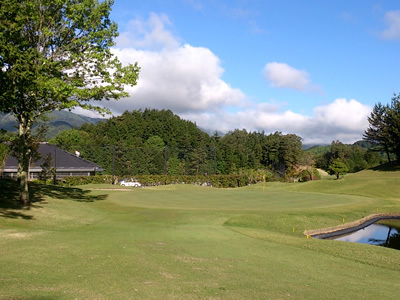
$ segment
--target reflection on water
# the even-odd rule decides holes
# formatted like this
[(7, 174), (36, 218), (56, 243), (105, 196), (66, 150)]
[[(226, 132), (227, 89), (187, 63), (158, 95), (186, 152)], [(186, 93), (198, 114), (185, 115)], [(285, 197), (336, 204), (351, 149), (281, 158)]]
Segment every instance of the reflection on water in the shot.
[(400, 250), (400, 224), (398, 220), (387, 220), (384, 222), (379, 222), (380, 224), (375, 223), (368, 226), (364, 228), (349, 234), (334, 238), (334, 240), (353, 242), (358, 243), (362, 243), (381, 246), (392, 248)]

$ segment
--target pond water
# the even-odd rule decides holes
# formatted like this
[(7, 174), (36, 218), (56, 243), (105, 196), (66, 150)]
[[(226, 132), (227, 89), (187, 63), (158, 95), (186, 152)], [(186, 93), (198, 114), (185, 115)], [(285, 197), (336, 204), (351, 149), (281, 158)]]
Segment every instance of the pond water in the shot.
[(386, 220), (376, 223), (372, 224), (364, 228), (348, 234), (333, 238), (331, 239), (335, 240), (376, 245), (400, 250), (400, 224), (399, 220)]

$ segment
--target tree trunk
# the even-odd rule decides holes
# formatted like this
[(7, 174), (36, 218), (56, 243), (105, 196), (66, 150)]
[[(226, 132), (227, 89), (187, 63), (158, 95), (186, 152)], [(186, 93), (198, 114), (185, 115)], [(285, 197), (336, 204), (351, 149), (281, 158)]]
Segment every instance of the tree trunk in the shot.
[(385, 145), (385, 152), (387, 156), (390, 166), (392, 163), (390, 155), (389, 149), (387, 145)]
[(30, 122), (25, 119), (20, 120), (19, 129), (18, 144), (17, 148), (18, 154), (18, 178), (20, 186), (19, 187), (19, 199), (21, 203), (25, 206), (29, 206), (30, 204), (29, 188), (28, 184), (29, 178), (29, 171), (31, 156), (31, 147), (29, 147), (31, 129)]
[(309, 175), (310, 181), (313, 181), (313, 173), (311, 169), (311, 171), (307, 168), (306, 170)]

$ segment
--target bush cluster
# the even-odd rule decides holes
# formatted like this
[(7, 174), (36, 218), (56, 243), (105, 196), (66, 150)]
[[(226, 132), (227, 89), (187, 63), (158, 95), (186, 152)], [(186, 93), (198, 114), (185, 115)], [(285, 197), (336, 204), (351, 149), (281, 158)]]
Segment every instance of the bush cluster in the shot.
[(321, 177), (317, 169), (313, 168), (312, 171), (312, 175), (311, 173), (312, 178), (310, 178), (310, 174), (309, 171), (305, 170), (302, 170), (298, 175), (299, 181), (302, 182), (306, 182), (312, 180), (320, 180), (321, 178)]
[[(134, 179), (138, 181), (144, 186), (154, 186), (174, 184), (192, 184), (206, 186), (211, 186), (221, 188), (228, 188), (241, 187), (264, 181), (272, 181), (273, 179), (272, 175), (254, 176), (250, 176), (246, 173), (241, 175), (201, 175), (197, 176), (193, 175), (141, 175), (133, 177)], [(129, 176), (114, 177), (110, 175), (98, 175), (94, 176), (73, 176), (64, 178), (63, 184), (67, 186), (72, 186), (90, 184), (108, 184), (117, 183), (125, 178), (133, 178)]]
[(69, 176), (64, 178), (63, 180), (63, 184), (67, 186), (73, 186), (91, 184), (112, 184), (113, 182), (113, 176), (111, 175), (97, 175), (93, 176)]

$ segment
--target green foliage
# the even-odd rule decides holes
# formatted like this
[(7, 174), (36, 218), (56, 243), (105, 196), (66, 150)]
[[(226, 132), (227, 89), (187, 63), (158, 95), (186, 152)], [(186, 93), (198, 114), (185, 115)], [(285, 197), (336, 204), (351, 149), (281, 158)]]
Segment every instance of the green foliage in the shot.
[(152, 136), (148, 138), (144, 144), (146, 147), (151, 148), (156, 150), (161, 151), (164, 149), (164, 142), (162, 138), (158, 136)]
[(24, 204), (29, 204), (29, 196), (27, 180), (31, 155), (34, 149), (31, 131), (34, 122), (42, 115), (51, 111), (78, 107), (95, 110), (103, 113), (108, 111), (91, 103), (97, 100), (119, 99), (128, 95), (124, 90), (124, 85), (135, 85), (138, 78), (139, 66), (134, 65), (123, 66), (113, 55), (110, 49), (113, 44), (113, 40), (117, 35), (117, 25), (109, 19), (112, 1), (108, 0), (100, 2), (93, 0), (82, 1), (76, 0), (40, 0), (2, 0), (0, 7), (0, 112), (13, 113), (19, 124), (18, 140), (15, 148), (19, 165), (19, 176), (21, 180), (20, 199)]
[(333, 141), (329, 148), (329, 150), (320, 154), (315, 156), (316, 166), (327, 171), (329, 167), (334, 160), (338, 159), (345, 163), (348, 169), (348, 172), (352, 173), (356, 172), (373, 167), (379, 164), (384, 162), (384, 158), (377, 152), (370, 149), (362, 148), (359, 144), (349, 145), (344, 144), (339, 141)]
[(195, 175), (216, 174), (223, 175), (234, 174), (239, 175), (245, 171), (263, 169), (279, 170), (282, 175), (290, 168), (298, 162), (301, 157), (301, 138), (295, 135), (284, 135), (278, 132), (268, 135), (256, 132), (249, 133), (245, 130), (235, 130), (222, 137), (215, 135), (211, 137), (202, 131), (192, 122), (183, 120), (169, 110), (147, 110), (141, 111), (124, 112), (121, 116), (111, 118), (97, 124), (85, 124), (78, 130), (72, 130), (61, 133), (52, 141), (67, 151), (80, 151), (83, 157), (102, 166), (108, 174), (136, 176), (153, 174), (186, 175)]
[(109, 175), (97, 175), (93, 176), (69, 176), (64, 178), (63, 183), (64, 185), (69, 186), (76, 186), (90, 184), (112, 184), (113, 182), (113, 176)]
[(53, 159), (51, 154), (49, 152), (43, 159), (43, 161), (41, 165), (42, 170), (39, 175), (39, 179), (44, 182), (47, 183), (48, 180), (55, 176), (55, 171)]
[(371, 114), (368, 118), (369, 126), (364, 135), (364, 140), (373, 144), (376, 151), (384, 151), (387, 155), (389, 162), (391, 162), (390, 153), (394, 154), (400, 160), (400, 94), (394, 94), (390, 105), (382, 105), (380, 102), (375, 105)]
[(235, 130), (218, 139), (216, 144), (217, 150), (217, 173), (222, 174), (234, 174), (245, 168), (253, 169), (266, 168), (272, 169), (278, 171), (283, 175), (287, 169), (293, 166), (299, 162), (302, 153), (301, 146), (301, 138), (293, 134), (284, 135), (278, 132), (266, 136), (263, 132), (257, 132), (249, 133), (245, 130)]
[(305, 182), (313, 180), (320, 180), (321, 178), (321, 177), (317, 169), (313, 168), (309, 169), (305, 169), (301, 170), (297, 177), (298, 177), (300, 182)]
[(5, 164), (7, 158), (10, 151), (10, 148), (8, 144), (6, 144), (6, 142), (10, 142), (12, 139), (10, 133), (3, 129), (0, 129), (0, 172), (1, 172)]
[(323, 180), (301, 184), (290, 184), (275, 182), (234, 189), (218, 189), (188, 185), (172, 185), (126, 191), (110, 190), (108, 185), (93, 185), (77, 187), (66, 187), (32, 184), (32, 192), (40, 198), (29, 210), (7, 206), (14, 198), (17, 187), (14, 182), (0, 180), (0, 225), (1, 229), (0, 248), (0, 268), (4, 275), (0, 283), (0, 298), (5, 299), (130, 299), (324, 299), (396, 299), (400, 274), (399, 251), (390, 249), (354, 243), (309, 239), (304, 236), (304, 230), (330, 227), (353, 221), (377, 212), (399, 212), (400, 172), (368, 170), (346, 176), (343, 180)]
[(340, 175), (344, 175), (348, 173), (349, 170), (345, 163), (339, 159), (334, 159), (329, 166), (328, 171), (330, 175), (336, 175), (337, 179), (339, 179)]
[(320, 145), (316, 146), (313, 146), (305, 150), (306, 153), (311, 153), (315, 155), (318, 155), (323, 154), (330, 151), (330, 145)]
[(168, 159), (168, 163), (167, 168), (168, 175), (177, 175), (183, 173), (180, 171), (184, 169), (184, 164), (176, 157), (172, 157)]
[(19, 1), (9, 0), (3, 0), (0, 9), (0, 66), (2, 70), (0, 74), (0, 95), (1, 111), (13, 113), (21, 124), (21, 117), (33, 121), (42, 113), (64, 108), (70, 109), (78, 105), (86, 109), (105, 110), (88, 103), (93, 100), (117, 99), (127, 95), (123, 90), (123, 84), (136, 84), (137, 76), (139, 69), (136, 65), (123, 66), (113, 56), (110, 49), (117, 34), (117, 25), (109, 19), (112, 1), (104, 1), (90, 0), (83, 2), (75, 0), (61, 0), (56, 2), (47, 0), (40, 1), (26, 0)]
[[(262, 172), (237, 175), (159, 175), (138, 175), (134, 177), (144, 186), (154, 186), (176, 184), (191, 184), (205, 186), (211, 186), (221, 188), (229, 188), (241, 187), (260, 182), (272, 181), (274, 178), (271, 174)], [(94, 176), (72, 176), (64, 178), (63, 183), (66, 186), (76, 186), (90, 184), (112, 184), (114, 181), (112, 175), (98, 175)], [(121, 179), (130, 176), (120, 176), (116, 179), (122, 180)]]
[[(88, 143), (90, 139), (89, 140), (89, 135), (87, 132), (75, 129), (70, 129), (72, 130), (67, 130), (63, 131), (57, 135), (54, 139), (50, 140), (49, 143), (52, 144), (56, 145), (69, 152), (74, 153), (76, 149), (76, 145), (84, 145)], [(81, 155), (84, 155), (84, 148), (80, 148), (82, 151)]]

